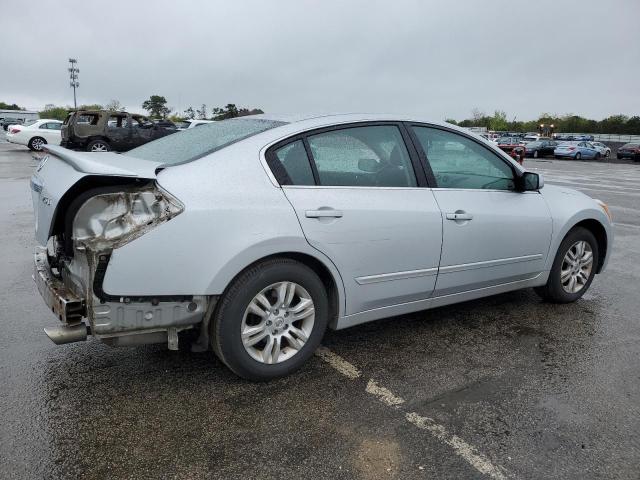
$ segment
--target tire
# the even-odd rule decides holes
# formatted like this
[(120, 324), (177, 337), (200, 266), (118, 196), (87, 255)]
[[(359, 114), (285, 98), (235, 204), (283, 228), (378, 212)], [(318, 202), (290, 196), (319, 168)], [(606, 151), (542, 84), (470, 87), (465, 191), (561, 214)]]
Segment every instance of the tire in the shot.
[[(534, 289), (539, 296), (545, 300), (554, 303), (569, 303), (578, 300), (588, 290), (596, 272), (599, 258), (598, 244), (593, 234), (588, 230), (582, 227), (576, 227), (569, 232), (560, 245), (556, 254), (546, 285)], [(569, 250), (574, 248), (579, 242), (586, 242), (591, 250), (591, 265), (586, 281), (582, 280), (576, 282), (575, 288), (580, 287), (578, 291), (571, 291), (570, 282), (568, 286), (563, 285), (562, 277), (563, 273), (563, 266), (566, 267), (564, 271), (571, 270), (571, 265), (565, 263)]]
[(579, 152), (577, 153), (576, 154), (574, 158), (576, 160), (580, 160), (581, 158), (581, 153)]
[(533, 158), (538, 158), (539, 156), (538, 150), (534, 150), (533, 154)]
[(619, 154), (616, 155), (617, 159), (622, 159), (622, 156)]
[(31, 138), (28, 143), (28, 148), (33, 151), (41, 151), (42, 149), (42, 145), (48, 144), (46, 143), (48, 142), (44, 138), (36, 136), (36, 137)]
[(106, 141), (101, 139), (97, 139), (92, 141), (87, 144), (86, 151), (91, 152), (107, 152), (111, 150), (110, 144)]
[[(260, 263), (247, 269), (236, 277), (227, 288), (216, 309), (210, 334), (212, 348), (223, 363), (239, 376), (252, 381), (265, 381), (290, 374), (302, 366), (320, 344), (329, 320), (329, 305), (325, 286), (315, 272), (302, 263), (289, 259), (272, 259)], [(290, 299), (288, 303), (292, 309), (299, 308), (305, 302), (312, 301), (311, 307), (303, 307), (302, 312), (307, 313), (313, 309), (312, 314), (296, 320), (290, 320), (301, 312), (294, 312), (277, 304), (285, 297)], [(241, 331), (252, 328), (257, 329), (252, 337), (243, 340)], [(282, 284), (295, 285), (295, 293), (290, 297), (288, 288), (284, 291), (279, 288)], [(269, 304), (269, 309), (257, 298), (261, 293)], [(274, 360), (276, 350), (269, 347), (276, 344), (282, 347)], [(245, 346), (245, 341), (256, 344)], [(258, 310), (249, 307), (258, 304)], [(308, 338), (304, 343), (302, 334)], [(278, 291), (284, 292), (280, 298)]]
[(609, 158), (611, 153), (609, 150), (606, 150), (605, 153), (605, 158)]
[(595, 158), (596, 160), (600, 160), (601, 156), (602, 155), (598, 152), (597, 154), (596, 152)]

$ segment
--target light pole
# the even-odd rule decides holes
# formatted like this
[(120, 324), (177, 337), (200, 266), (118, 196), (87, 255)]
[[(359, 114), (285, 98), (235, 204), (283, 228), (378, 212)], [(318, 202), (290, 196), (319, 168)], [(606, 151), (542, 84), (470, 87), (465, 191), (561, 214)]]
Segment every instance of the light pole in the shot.
[(70, 85), (73, 89), (74, 95), (74, 109), (77, 109), (76, 90), (79, 85), (78, 78), (79, 70), (77, 67), (77, 60), (69, 57), (69, 62), (70, 66), (68, 70), (70, 74)]

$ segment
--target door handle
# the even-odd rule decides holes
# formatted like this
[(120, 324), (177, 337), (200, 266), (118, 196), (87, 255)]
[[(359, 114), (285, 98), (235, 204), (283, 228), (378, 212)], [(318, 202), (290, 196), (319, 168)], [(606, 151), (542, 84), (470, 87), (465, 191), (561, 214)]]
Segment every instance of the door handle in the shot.
[(473, 215), (465, 212), (459, 211), (458, 211), (454, 213), (447, 213), (446, 215), (446, 219), (448, 220), (459, 221), (469, 221), (473, 219)]
[(322, 209), (318, 210), (309, 210), (305, 211), (305, 216), (308, 218), (340, 218), (343, 216), (343, 212), (339, 210), (329, 209)]

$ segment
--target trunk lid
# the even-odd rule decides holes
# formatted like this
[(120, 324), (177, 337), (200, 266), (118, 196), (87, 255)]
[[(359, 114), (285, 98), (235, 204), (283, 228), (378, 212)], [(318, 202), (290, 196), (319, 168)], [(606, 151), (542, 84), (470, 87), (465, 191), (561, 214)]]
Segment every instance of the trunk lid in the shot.
[(31, 179), (31, 189), (35, 220), (36, 239), (40, 245), (46, 245), (49, 238), (58, 205), (65, 193), (84, 177), (92, 176), (118, 178), (125, 178), (156, 179), (156, 169), (163, 167), (160, 162), (145, 160), (109, 152), (103, 153), (75, 152), (56, 145), (46, 145), (42, 148), (46, 154), (41, 161)]

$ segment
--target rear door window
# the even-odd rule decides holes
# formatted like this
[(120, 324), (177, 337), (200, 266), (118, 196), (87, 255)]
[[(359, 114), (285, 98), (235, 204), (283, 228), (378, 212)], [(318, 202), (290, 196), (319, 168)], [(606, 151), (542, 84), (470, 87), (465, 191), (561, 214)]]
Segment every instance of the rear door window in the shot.
[(399, 129), (394, 125), (376, 125), (374, 126), (353, 127), (312, 135), (307, 138), (318, 174), (319, 184), (325, 186), (402, 187), (417, 187), (417, 181), (407, 149)]

